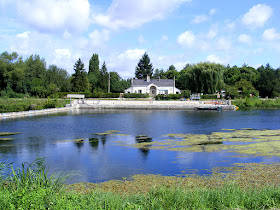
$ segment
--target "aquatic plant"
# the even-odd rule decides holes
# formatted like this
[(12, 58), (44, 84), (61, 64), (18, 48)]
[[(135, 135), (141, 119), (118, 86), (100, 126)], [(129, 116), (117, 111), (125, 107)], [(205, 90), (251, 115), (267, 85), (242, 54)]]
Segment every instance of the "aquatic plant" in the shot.
[(7, 136), (19, 134), (22, 132), (0, 132), (0, 136)]
[[(139, 141), (135, 144), (131, 144), (127, 145), (138, 148), (145, 147), (149, 145), (149, 149), (160, 149), (172, 151), (197, 152), (217, 152), (221, 151), (224, 152), (237, 153), (243, 155), (266, 156), (280, 156), (280, 130), (256, 130), (247, 128), (239, 130), (233, 129), (226, 129), (226, 132), (214, 132), (209, 135), (203, 134), (170, 134), (164, 135), (172, 138), (170, 139), (166, 139), (163, 141), (155, 141), (151, 144), (144, 142)], [(124, 141), (121, 145), (126, 145)]]

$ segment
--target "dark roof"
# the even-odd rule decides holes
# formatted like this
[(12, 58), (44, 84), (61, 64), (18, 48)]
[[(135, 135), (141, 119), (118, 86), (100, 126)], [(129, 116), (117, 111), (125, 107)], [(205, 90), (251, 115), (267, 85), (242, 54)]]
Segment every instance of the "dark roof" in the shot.
[(134, 79), (132, 85), (130, 86), (147, 86), (151, 84), (153, 84), (159, 87), (173, 87), (174, 83), (174, 80), (170, 79), (150, 79), (150, 83), (149, 81), (148, 83), (146, 79)]

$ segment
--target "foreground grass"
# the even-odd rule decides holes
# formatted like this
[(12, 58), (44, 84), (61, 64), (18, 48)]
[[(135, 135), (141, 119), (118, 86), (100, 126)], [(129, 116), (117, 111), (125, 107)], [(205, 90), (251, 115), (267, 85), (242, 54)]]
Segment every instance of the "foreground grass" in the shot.
[(40, 99), (32, 98), (20, 99), (4, 98), (0, 98), (0, 112), (15, 112), (22, 111), (35, 110), (39, 110), (47, 108), (54, 108), (65, 107), (65, 105), (70, 103), (69, 99)]
[[(65, 185), (63, 177), (53, 175), (48, 177), (47, 170), (41, 158), (32, 164), (23, 164), (21, 169), (14, 170), (10, 165), (0, 164), (0, 208), (3, 209), (263, 209), (280, 208), (280, 196), (279, 179), (278, 175), (280, 170), (279, 164), (251, 164), (239, 165), (233, 168), (232, 172), (228, 173), (217, 172), (212, 176), (207, 176), (168, 177), (157, 175), (138, 175), (129, 180), (104, 182), (100, 184), (80, 183), (73, 185)], [(11, 174), (7, 174), (7, 169), (11, 169)]]

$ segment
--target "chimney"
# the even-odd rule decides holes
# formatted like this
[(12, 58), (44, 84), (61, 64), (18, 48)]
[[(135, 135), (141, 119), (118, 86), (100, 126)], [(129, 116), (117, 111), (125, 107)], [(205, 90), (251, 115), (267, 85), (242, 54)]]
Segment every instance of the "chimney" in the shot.
[(147, 75), (147, 82), (150, 82), (150, 75)]

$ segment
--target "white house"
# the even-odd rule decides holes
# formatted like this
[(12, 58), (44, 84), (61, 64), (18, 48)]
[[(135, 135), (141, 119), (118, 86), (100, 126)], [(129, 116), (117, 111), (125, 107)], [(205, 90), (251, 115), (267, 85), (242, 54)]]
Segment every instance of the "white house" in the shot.
[(147, 76), (147, 79), (132, 79), (131, 83), (131, 87), (125, 90), (125, 93), (143, 93), (143, 94), (147, 93), (151, 96), (153, 97), (159, 94), (179, 94), (182, 92), (177, 88), (175, 86), (175, 80), (171, 79), (150, 79), (150, 76)]

